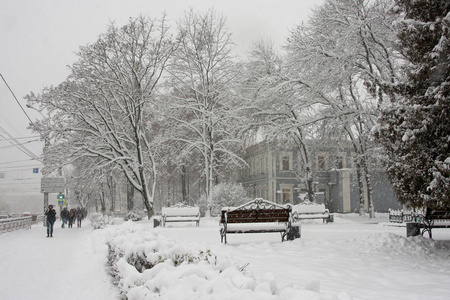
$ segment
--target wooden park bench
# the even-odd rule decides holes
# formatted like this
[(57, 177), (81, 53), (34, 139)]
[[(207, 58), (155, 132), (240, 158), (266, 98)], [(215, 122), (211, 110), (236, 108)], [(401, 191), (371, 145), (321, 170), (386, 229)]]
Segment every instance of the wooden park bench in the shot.
[(258, 198), (254, 200), (237, 207), (226, 207), (221, 210), (220, 224), (222, 227), (220, 230), (221, 242), (227, 243), (227, 234), (242, 233), (259, 233), (280, 232), (282, 241), (284, 240), (291, 229), (291, 207), (289, 206), (281, 205)]
[(194, 207), (186, 205), (181, 203), (168, 207), (162, 207), (162, 226), (166, 227), (165, 226), (167, 222), (195, 222), (197, 227), (199, 226), (200, 218), (200, 212), (199, 207)]
[(315, 219), (322, 219), (324, 223), (333, 222), (334, 220), (333, 215), (329, 213), (329, 210), (325, 208), (325, 204), (319, 204), (309, 201), (305, 201), (292, 207), (292, 215), (294, 220), (297, 221)]
[(389, 209), (389, 222), (394, 223), (414, 222), (418, 221), (417, 220), (417, 216), (420, 214), (419, 213), (410, 211), (396, 210)]
[(450, 228), (450, 211), (426, 211), (428, 212), (424, 215), (419, 215), (418, 219), (419, 223), (418, 223), (420, 228), (423, 230), (421, 230), (421, 234), (423, 237), (424, 233), (428, 232), (429, 238), (432, 238), (432, 229), (435, 228)]

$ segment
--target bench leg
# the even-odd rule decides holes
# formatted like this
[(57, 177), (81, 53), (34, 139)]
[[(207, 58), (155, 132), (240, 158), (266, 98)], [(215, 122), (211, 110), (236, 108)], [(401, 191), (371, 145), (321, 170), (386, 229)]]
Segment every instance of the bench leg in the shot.
[(432, 234), (431, 229), (430, 227), (424, 227), (424, 230), (423, 228), (421, 235), (422, 233), (422, 237), (423, 236), (425, 232), (429, 232), (428, 233), (430, 239), (432, 238)]

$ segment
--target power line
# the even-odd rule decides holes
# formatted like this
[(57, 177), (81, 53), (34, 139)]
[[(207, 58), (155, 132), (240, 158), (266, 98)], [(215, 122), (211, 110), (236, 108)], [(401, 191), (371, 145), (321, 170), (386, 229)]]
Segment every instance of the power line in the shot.
[[(37, 135), (35, 136), (19, 137), (15, 138), (18, 140), (19, 139), (26, 139), (35, 138), (39, 138), (41, 137)], [(8, 141), (11, 139), (7, 139), (3, 138), (4, 139), (0, 139), (0, 141)]]
[(6, 182), (0, 182), (0, 186), (3, 185), (21, 184), (25, 185), (32, 184), (40, 184), (41, 182), (40, 180), (36, 180), (32, 181), (26, 180), (28, 181), (23, 181), (22, 183), (22, 181)]
[[(18, 169), (29, 168), (27, 169), (38, 168), (42, 166), (42, 165), (40, 162), (38, 166), (37, 164), (31, 165), (26, 165), (10, 166), (4, 166), (0, 167), (0, 171), (1, 170), (7, 171), (4, 169)], [(9, 171), (11, 170), (6, 170)]]
[(25, 162), (35, 160), (33, 159), (29, 158), (31, 159), (20, 160), (12, 161), (5, 162), (1, 162), (0, 165), (4, 164), (8, 164), (20, 162)]
[[(25, 154), (36, 160), (41, 161), (41, 159), (24, 146), (18, 141), (10, 134), (4, 129), (1, 127), (0, 126), (0, 131), (1, 131), (5, 134), (12, 140), (8, 141), (12, 144), (17, 146), (19, 150), (20, 150)], [(5, 137), (4, 135), (0, 133), (0, 137), (1, 135), (4, 139)]]
[(34, 123), (28, 115), (20, 103), (12, 90), (1, 73), (0, 74), (0, 75), (5, 84), (8, 88), (14, 98), (19, 106), (30, 122), (31, 125), (35, 128), (38, 133), (39, 131), (37, 127), (36, 127)]
[[(39, 139), (34, 139), (36, 140), (32, 140), (21, 143), (22, 145), (31, 143), (38, 142), (41, 140)], [(4, 146), (0, 147), (0, 149), (15, 147), (15, 145), (11, 145), (7, 146)]]

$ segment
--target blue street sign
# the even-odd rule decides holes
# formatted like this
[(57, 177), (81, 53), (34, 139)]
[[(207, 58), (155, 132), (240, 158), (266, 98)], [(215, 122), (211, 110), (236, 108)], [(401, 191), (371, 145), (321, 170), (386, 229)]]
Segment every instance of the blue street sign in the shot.
[(33, 168), (33, 173), (39, 173), (39, 168)]

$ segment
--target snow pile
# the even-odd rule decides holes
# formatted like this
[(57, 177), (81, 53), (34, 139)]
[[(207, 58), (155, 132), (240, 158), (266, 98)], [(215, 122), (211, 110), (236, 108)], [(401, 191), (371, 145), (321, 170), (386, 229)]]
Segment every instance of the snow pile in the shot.
[(323, 299), (319, 293), (319, 283), (312, 283), (302, 290), (289, 286), (282, 286), (278, 284), (274, 276), (268, 273), (261, 279), (257, 280), (245, 271), (245, 266), (238, 267), (228, 260), (220, 260), (209, 250), (199, 250), (195, 253), (180, 246), (176, 243), (139, 224), (128, 222), (116, 227), (107, 239), (109, 248), (109, 261), (111, 265), (119, 287), (128, 299), (261, 299)]
[(430, 239), (419, 236), (407, 238), (393, 233), (378, 233), (370, 236), (351, 240), (349, 242), (353, 244), (356, 249), (364, 250), (368, 253), (373, 252), (412, 257), (427, 257), (431, 259), (441, 257), (439, 258), (447, 257), (449, 249), (447, 245), (443, 242)]

